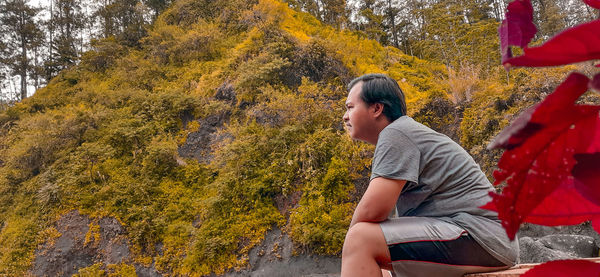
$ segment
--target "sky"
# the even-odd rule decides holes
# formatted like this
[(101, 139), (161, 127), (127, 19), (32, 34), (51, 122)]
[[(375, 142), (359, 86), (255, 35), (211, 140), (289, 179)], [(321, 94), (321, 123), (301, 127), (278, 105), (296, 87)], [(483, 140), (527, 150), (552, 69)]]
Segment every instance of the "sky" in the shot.
[(43, 18), (45, 19), (50, 16), (46, 10), (48, 6), (49, 7), (50, 4), (50, 0), (29, 0), (29, 3), (31, 6), (44, 8), (44, 11), (41, 12), (42, 19)]

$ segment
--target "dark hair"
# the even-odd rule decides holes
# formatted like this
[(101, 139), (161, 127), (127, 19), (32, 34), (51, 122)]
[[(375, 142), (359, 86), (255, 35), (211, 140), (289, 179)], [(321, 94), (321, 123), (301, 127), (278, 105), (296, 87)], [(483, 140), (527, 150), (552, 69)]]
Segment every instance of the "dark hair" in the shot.
[(369, 105), (376, 103), (380, 103), (384, 105), (383, 113), (391, 122), (406, 114), (406, 106), (404, 94), (396, 81), (384, 74), (366, 74), (354, 79), (349, 83), (348, 90), (352, 89), (358, 82), (363, 82), (360, 96), (363, 101)]

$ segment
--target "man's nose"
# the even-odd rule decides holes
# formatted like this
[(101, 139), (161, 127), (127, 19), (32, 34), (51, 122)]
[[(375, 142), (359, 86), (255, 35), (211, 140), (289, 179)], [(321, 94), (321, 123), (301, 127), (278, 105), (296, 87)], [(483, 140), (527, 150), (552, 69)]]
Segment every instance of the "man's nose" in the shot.
[(350, 120), (349, 119), (348, 114), (348, 112), (346, 111), (343, 116), (343, 120), (346, 121)]

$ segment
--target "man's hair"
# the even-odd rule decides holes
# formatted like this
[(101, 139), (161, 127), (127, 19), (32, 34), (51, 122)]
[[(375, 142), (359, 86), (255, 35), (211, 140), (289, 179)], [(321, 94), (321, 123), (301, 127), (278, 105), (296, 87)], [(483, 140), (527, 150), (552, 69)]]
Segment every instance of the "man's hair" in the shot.
[(396, 81), (384, 74), (366, 74), (352, 80), (348, 86), (348, 90), (351, 90), (354, 86), (360, 82), (362, 82), (362, 87), (360, 96), (363, 101), (369, 105), (376, 103), (380, 103), (384, 105), (383, 113), (391, 122), (404, 115), (406, 115), (406, 106), (404, 94)]

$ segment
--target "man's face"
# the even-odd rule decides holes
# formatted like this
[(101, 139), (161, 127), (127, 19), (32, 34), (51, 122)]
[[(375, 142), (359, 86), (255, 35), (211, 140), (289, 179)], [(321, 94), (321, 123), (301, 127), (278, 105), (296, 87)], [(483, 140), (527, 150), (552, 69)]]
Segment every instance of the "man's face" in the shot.
[(350, 89), (346, 103), (346, 111), (343, 117), (344, 123), (351, 138), (363, 141), (367, 141), (374, 131), (374, 124), (369, 105), (362, 100), (360, 96), (363, 82), (359, 82)]

